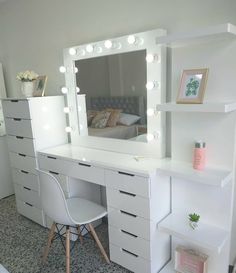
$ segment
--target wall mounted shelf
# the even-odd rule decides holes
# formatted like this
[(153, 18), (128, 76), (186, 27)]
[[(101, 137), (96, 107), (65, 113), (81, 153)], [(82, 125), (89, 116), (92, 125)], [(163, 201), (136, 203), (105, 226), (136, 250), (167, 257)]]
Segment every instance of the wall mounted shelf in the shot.
[(231, 171), (225, 170), (221, 170), (218, 168), (207, 168), (202, 171), (194, 170), (191, 163), (184, 162), (174, 161), (170, 159), (165, 159), (157, 169), (159, 173), (160, 173), (171, 176), (181, 179), (187, 180), (198, 183), (213, 186), (222, 187), (222, 188), (228, 184), (232, 179), (233, 176)]
[(158, 37), (156, 40), (157, 44), (165, 44), (169, 46), (170, 47), (177, 47), (186, 46), (192, 43), (201, 43), (211, 41), (216, 39), (235, 38), (236, 38), (236, 26), (232, 24), (228, 23), (224, 24), (218, 25), (217, 26), (213, 26), (202, 29), (194, 30), (190, 32), (179, 33), (165, 36), (163, 37)]
[(198, 229), (192, 230), (189, 225), (187, 217), (180, 214), (171, 214), (163, 220), (158, 226), (159, 230), (168, 234), (176, 237), (180, 239), (185, 240), (202, 247), (220, 253), (230, 235), (227, 231), (222, 229), (215, 226), (200, 222)]
[(193, 104), (179, 104), (171, 102), (172, 103), (166, 103), (157, 105), (157, 111), (172, 112), (197, 112), (216, 113), (227, 113), (232, 112), (236, 110), (236, 102), (220, 103), (213, 103)]

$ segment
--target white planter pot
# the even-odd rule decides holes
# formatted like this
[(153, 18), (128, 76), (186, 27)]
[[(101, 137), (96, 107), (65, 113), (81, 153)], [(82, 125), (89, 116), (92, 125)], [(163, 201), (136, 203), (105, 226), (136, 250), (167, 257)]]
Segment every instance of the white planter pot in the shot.
[(35, 84), (35, 82), (34, 81), (30, 81), (28, 82), (22, 82), (21, 84), (21, 88), (22, 94), (26, 97), (32, 97), (33, 95)]

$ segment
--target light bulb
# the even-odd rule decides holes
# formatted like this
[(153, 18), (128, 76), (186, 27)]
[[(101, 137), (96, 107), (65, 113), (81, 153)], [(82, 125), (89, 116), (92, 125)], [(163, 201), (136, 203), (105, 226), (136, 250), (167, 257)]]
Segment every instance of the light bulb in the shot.
[(76, 92), (79, 93), (80, 92), (80, 88), (78, 87), (76, 87)]
[(62, 86), (61, 91), (63, 94), (67, 94), (68, 92), (68, 88), (67, 87), (63, 87)]
[(149, 135), (148, 133), (146, 137), (148, 141), (150, 141), (154, 140), (154, 135), (149, 133)]
[(147, 90), (151, 90), (155, 87), (155, 83), (152, 81), (148, 81), (150, 82), (147, 82), (146, 86)]
[(98, 46), (99, 47), (95, 47), (95, 52), (98, 53), (102, 53), (102, 47)]
[(94, 50), (94, 46), (90, 44), (86, 46), (86, 49), (88, 53), (92, 53)]
[(147, 54), (146, 57), (146, 62), (149, 63), (153, 63), (155, 60), (155, 55), (151, 54)]
[(78, 68), (76, 67), (74, 67), (74, 73), (78, 73)]
[(72, 56), (76, 55), (77, 52), (75, 48), (70, 48), (69, 50), (69, 54)]
[(63, 108), (64, 113), (69, 113), (70, 112), (70, 108), (68, 107), (64, 107), (64, 110)]
[(80, 49), (78, 52), (78, 55), (83, 56), (86, 54), (85, 50), (84, 49)]
[(72, 128), (68, 126), (68, 127), (65, 128), (65, 130), (67, 133), (71, 133), (72, 132)]
[(66, 67), (62, 66), (61, 67), (60, 65), (59, 70), (61, 73), (65, 73), (66, 71)]
[(104, 42), (104, 46), (108, 49), (111, 49), (113, 45), (112, 41), (111, 40), (107, 40)]
[(153, 116), (155, 114), (155, 110), (153, 108), (149, 108), (147, 111), (147, 115), (149, 116)]
[(134, 45), (136, 41), (136, 37), (133, 35), (129, 35), (127, 39), (128, 43), (132, 45), (133, 43)]

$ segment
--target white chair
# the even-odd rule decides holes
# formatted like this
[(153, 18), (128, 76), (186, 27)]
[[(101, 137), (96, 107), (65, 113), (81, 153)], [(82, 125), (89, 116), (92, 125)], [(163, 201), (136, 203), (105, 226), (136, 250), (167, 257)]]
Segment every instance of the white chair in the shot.
[(74, 198), (66, 199), (63, 191), (60, 184), (54, 176), (46, 172), (41, 170), (37, 170), (39, 174), (40, 182), (40, 194), (42, 203), (42, 207), (46, 215), (48, 215), (53, 221), (49, 234), (47, 246), (46, 246), (43, 257), (43, 261), (45, 262), (47, 258), (49, 251), (50, 247), (55, 236), (55, 230), (58, 224), (62, 225), (66, 227), (66, 273), (70, 273), (70, 227), (76, 227), (78, 230), (78, 234), (82, 243), (81, 228), (88, 226), (87, 227), (97, 244), (107, 263), (110, 263), (109, 259), (93, 227), (91, 222), (98, 220), (108, 214), (105, 208), (93, 202), (80, 198)]

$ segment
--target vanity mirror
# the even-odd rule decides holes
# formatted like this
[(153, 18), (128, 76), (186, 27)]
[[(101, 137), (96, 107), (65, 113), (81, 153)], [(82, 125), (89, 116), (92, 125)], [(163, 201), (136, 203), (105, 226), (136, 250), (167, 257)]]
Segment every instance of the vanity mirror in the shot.
[(64, 66), (60, 67), (60, 71), (65, 74), (66, 85), (62, 87), (61, 92), (67, 95), (67, 106), (64, 110), (69, 116), (69, 125), (66, 129), (71, 135), (72, 144), (108, 150), (138, 154), (148, 154), (152, 153), (159, 157), (164, 155), (165, 151), (164, 143), (165, 137), (165, 116), (161, 113), (157, 113), (156, 108), (157, 104), (165, 102), (165, 74), (166, 50), (164, 46), (157, 46), (155, 41), (157, 37), (165, 35), (166, 31), (159, 29), (102, 41), (96, 42), (89, 44), (68, 48), (64, 50)]

